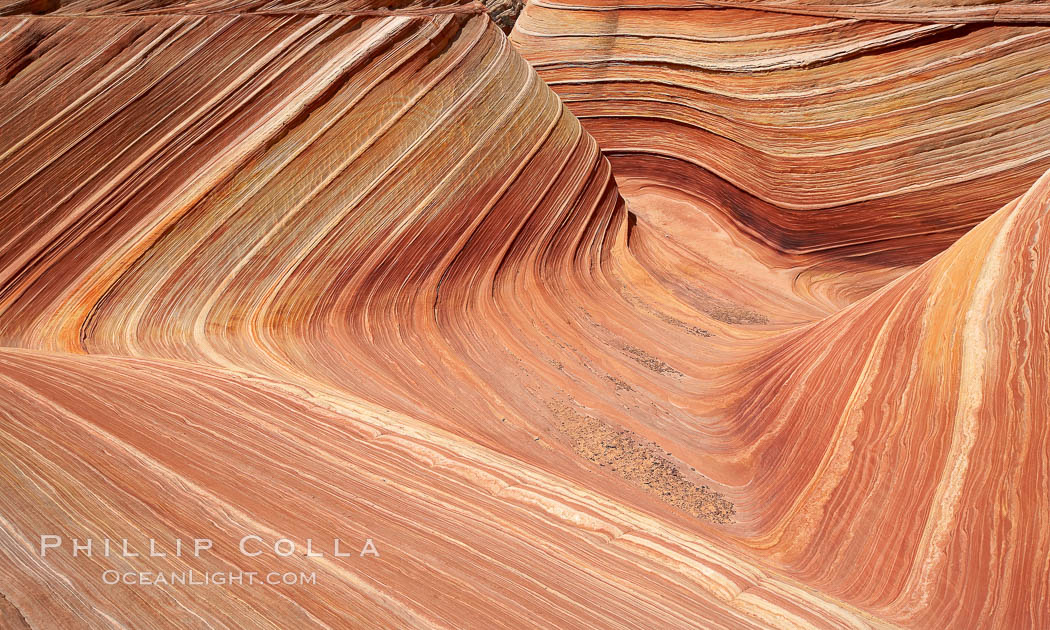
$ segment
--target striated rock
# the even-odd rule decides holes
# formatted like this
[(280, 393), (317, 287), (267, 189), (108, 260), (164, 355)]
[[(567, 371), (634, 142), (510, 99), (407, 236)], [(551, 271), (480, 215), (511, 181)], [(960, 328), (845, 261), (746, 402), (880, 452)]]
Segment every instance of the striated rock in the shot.
[[(785, 253), (815, 253), (847, 258), (895, 249), (894, 264), (915, 264), (950, 244), (969, 228), (1022, 193), (1050, 166), (1050, 75), (1045, 60), (1050, 52), (1050, 30), (1044, 26), (856, 21), (863, 6), (893, 18), (912, 16), (897, 3), (835, 3), (834, 18), (722, 8), (696, 8), (691, 2), (650, 7), (614, 0), (532, 2), (512, 34), (516, 46), (582, 121), (612, 160), (618, 178), (637, 177), (693, 195), (727, 213), (742, 231)], [(724, 3), (809, 11), (820, 3), (784, 2)], [(1004, 4), (995, 8), (1024, 7), (1046, 14), (1046, 5)], [(971, 5), (975, 16), (993, 5)]]
[(710, 6), (759, 9), (778, 12), (851, 18), (892, 20), (898, 22), (930, 22), (953, 23), (984, 22), (1002, 23), (1013, 22), (1050, 23), (1050, 7), (1045, 2), (1025, 0), (831, 0), (707, 0), (703, 3)]
[[(114, 623), (138, 627), (387, 627), (569, 627), (684, 626), (700, 622), (720, 627), (761, 627), (782, 617), (808, 625), (859, 618), (855, 613), (761, 569), (682, 528), (675, 528), (554, 475), (391, 412), (344, 399), (318, 398), (265, 379), (179, 362), (0, 350), (3, 413), (18, 413), (19, 421), (3, 424), (2, 504), (6, 521), (2, 545), (5, 593), (32, 627), (107, 627)], [(147, 572), (151, 581), (175, 572), (255, 574), (261, 583), (269, 573), (314, 575), (315, 584), (248, 584), (177, 586), (103, 584), (102, 571)], [(37, 532), (60, 532), (64, 543), (39, 557)], [(136, 557), (99, 557), (106, 537), (117, 551), (125, 538)], [(72, 556), (70, 539), (93, 540), (96, 557)], [(214, 547), (196, 557), (189, 551), (195, 538), (214, 541)], [(282, 537), (293, 542), (295, 553), (280, 557), (272, 547)], [(359, 555), (370, 537), (379, 555)], [(245, 544), (252, 557), (238, 551), (244, 536), (259, 536)], [(188, 549), (181, 557), (173, 554), (180, 537)], [(163, 557), (148, 557), (150, 537)]]
[(510, 32), (517, 18), (524, 6), (524, 0), (487, 0), (485, 4), (494, 22), (506, 33)]
[(177, 16), (223, 14), (302, 15), (344, 15), (349, 13), (382, 15), (395, 13), (404, 16), (436, 11), (447, 14), (460, 9), (469, 13), (476, 13), (479, 5), (473, 0), (195, 0), (176, 2), (168, 0), (122, 0), (115, 2), (108, 0), (0, 0), (0, 15), (38, 14), (52, 14), (56, 16), (97, 16), (168, 15)]
[[(15, 627), (924, 628), (1050, 626), (1050, 475), (1047, 391), (1050, 384), (1050, 164), (1045, 161), (1045, 34), (1037, 5), (1003, 4), (995, 19), (1027, 11), (1024, 25), (950, 24), (930, 16), (978, 16), (982, 5), (794, 4), (764, 8), (622, 8), (610, 3), (531, 3), (511, 36), (531, 67), (478, 4), (454, 2), (72, 2), (0, 4), (0, 294), (0, 620)], [(226, 584), (137, 583), (187, 572), (243, 576)], [(72, 541), (131, 546), (139, 555), (73, 553)], [(174, 552), (198, 538), (214, 542), (203, 554)], [(870, 22), (862, 12), (894, 9), (900, 20)], [(314, 579), (261, 584), (269, 573)], [(62, 537), (44, 556), (40, 536)]]
[(1050, 548), (1046, 516), (1050, 500), (1041, 476), (1047, 460), (1048, 410), (1044, 392), (1050, 385), (1050, 311), (1050, 233), (1045, 229), (1050, 205), (1050, 171), (1023, 196), (991, 216), (946, 251), (871, 296), (814, 325), (784, 334), (749, 369), (766, 373), (728, 417), (743, 447), (734, 457), (747, 466), (755, 513), (753, 545), (795, 569), (803, 580), (899, 624), (914, 627), (998, 627), (1041, 627), (1047, 618), (1037, 602), (1050, 591), (1044, 553), (1021, 551)]

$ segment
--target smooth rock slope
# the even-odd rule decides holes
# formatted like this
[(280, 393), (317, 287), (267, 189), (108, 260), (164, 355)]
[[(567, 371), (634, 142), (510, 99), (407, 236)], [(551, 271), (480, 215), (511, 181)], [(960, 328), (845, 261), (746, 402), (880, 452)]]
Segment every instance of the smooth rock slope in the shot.
[[(866, 20), (859, 8), (777, 3), (778, 10), (620, 7), (611, 3), (530, 4), (509, 41), (478, 4), (451, 2), (102, 2), (0, 3), (0, 620), (14, 627), (812, 628), (1037, 628), (1050, 624), (1050, 430), (1045, 395), (1050, 381), (1050, 257), (1043, 27), (1036, 6), (1021, 25)], [(106, 584), (102, 575), (192, 571), (315, 574), (314, 583)], [(72, 539), (127, 541), (138, 556), (72, 553)], [(213, 539), (205, 554), (173, 553), (176, 540)], [(43, 534), (61, 535), (63, 546), (40, 553)], [(246, 556), (237, 545), (247, 535), (263, 554)]]

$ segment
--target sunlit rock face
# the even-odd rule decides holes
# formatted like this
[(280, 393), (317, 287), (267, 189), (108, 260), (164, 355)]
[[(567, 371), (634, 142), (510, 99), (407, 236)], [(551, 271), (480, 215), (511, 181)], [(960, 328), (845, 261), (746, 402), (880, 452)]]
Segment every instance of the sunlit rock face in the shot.
[[(531, 3), (512, 37), (519, 49), (580, 119), (612, 159), (618, 178), (636, 177), (666, 185), (716, 205), (751, 236), (782, 252), (851, 256), (880, 252), (880, 263), (896, 248), (900, 262), (914, 263), (947, 246), (968, 229), (1023, 192), (1050, 166), (1050, 66), (1050, 32), (1047, 5), (909, 3), (721, 2), (726, 6), (770, 6), (777, 10), (757, 11), (671, 2), (656, 8), (613, 0), (552, 0)], [(1003, 17), (1014, 8), (1041, 22), (1009, 26), (976, 19), (995, 9)], [(935, 21), (942, 14), (976, 20), (965, 24)], [(894, 21), (856, 20), (874, 14)]]
[[(3, 627), (834, 628), (1038, 628), (1050, 625), (1050, 425), (1050, 249), (1045, 16), (1036, 5), (893, 4), (739, 3), (765, 10), (620, 7), (612, 3), (531, 3), (508, 41), (479, 4), (451, 2), (102, 2), (0, 3), (0, 595)], [(106, 571), (122, 576), (192, 571), (315, 574), (313, 583), (108, 584)], [(202, 554), (173, 552), (197, 539), (214, 541)], [(135, 555), (98, 552), (127, 539)]]
[(899, 22), (924, 22), (963, 23), (979, 22), (1002, 23), (1019, 22), (1050, 23), (1050, 10), (1045, 3), (1031, 0), (791, 0), (709, 0), (703, 4), (715, 6), (758, 9), (768, 11), (808, 15), (838, 16), (854, 19), (881, 19)]
[(471, 0), (225, 0), (194, 0), (178, 2), (163, 0), (3, 0), (0, 4), (0, 15), (47, 15), (71, 17), (78, 16), (122, 15), (126, 16), (164, 14), (175, 16), (229, 14), (303, 15), (308, 14), (334, 15), (350, 13), (380, 15), (396, 11), (403, 15), (434, 10), (446, 13), (462, 8), (469, 12), (476, 12), (477, 8)]

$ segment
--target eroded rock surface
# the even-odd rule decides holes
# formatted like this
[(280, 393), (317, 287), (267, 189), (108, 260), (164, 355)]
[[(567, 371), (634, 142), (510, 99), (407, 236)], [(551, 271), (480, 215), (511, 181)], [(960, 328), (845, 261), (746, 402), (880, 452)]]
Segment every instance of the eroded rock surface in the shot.
[[(315, 627), (638, 628), (1047, 627), (1049, 611), (1050, 293), (1047, 31), (1037, 4), (954, 4), (730, 2), (653, 7), (600, 1), (530, 3), (508, 41), (480, 4), (452, 2), (108, 2), (0, 3), (0, 520), (0, 619), (16, 627)], [(198, 586), (103, 584), (101, 572), (316, 572), (316, 584)], [(72, 556), (71, 539), (126, 539), (139, 552), (154, 538), (168, 556)], [(245, 556), (236, 543), (248, 535), (293, 541), (294, 554)], [(210, 554), (174, 556), (172, 544), (197, 537), (216, 541)], [(335, 556), (334, 539), (356, 551), (371, 538), (381, 556)], [(40, 534), (61, 534), (66, 547), (39, 554)]]

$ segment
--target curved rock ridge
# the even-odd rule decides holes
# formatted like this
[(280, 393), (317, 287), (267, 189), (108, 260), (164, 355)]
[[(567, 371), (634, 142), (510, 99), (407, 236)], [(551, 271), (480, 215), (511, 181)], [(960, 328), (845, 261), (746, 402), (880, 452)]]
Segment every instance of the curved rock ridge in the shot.
[[(663, 0), (659, 3), (645, 2), (617, 2), (616, 6), (622, 8), (687, 9), (718, 8), (740, 8), (805, 15), (858, 19), (866, 19), (904, 22), (973, 23), (1050, 23), (1050, 5), (1040, 0), (832, 0), (674, 0)], [(533, 5), (585, 10), (610, 10), (607, 0), (534, 0)]]
[(1050, 431), (1047, 392), (1050, 387), (1050, 346), (1047, 342), (1050, 295), (1050, 171), (1023, 196), (991, 216), (947, 250), (871, 296), (818, 323), (787, 333), (748, 368), (766, 375), (727, 417), (743, 447), (729, 458), (748, 470), (749, 497), (740, 512), (754, 506), (753, 536), (747, 542), (792, 568), (807, 582), (910, 627), (990, 627), (1039, 627), (1046, 623), (1045, 599), (1050, 596), (1047, 459)]
[(390, 1), (368, 0), (196, 0), (176, 2), (163, 0), (0, 0), (0, 15), (36, 15), (51, 14), (55, 16), (100, 15), (119, 15), (188, 14), (195, 15), (218, 14), (266, 14), (327, 15), (375, 13), (407, 15), (417, 13), (439, 12), (446, 13), (458, 8), (468, 12), (481, 10), (481, 3), (473, 0), (396, 0)]
[[(638, 626), (654, 619), (671, 628), (858, 624), (865, 614), (820, 596), (699, 536), (687, 509), (710, 495), (640, 436), (611, 423), (634, 455), (663, 463), (650, 481), (681, 495), (664, 499), (623, 471), (604, 471), (577, 455), (605, 440), (587, 436), (586, 401), (614, 391), (610, 375), (590, 362), (620, 359), (657, 382), (681, 376), (647, 371), (645, 350), (610, 337), (589, 360), (566, 344), (585, 345), (598, 333), (574, 295), (614, 296), (601, 269), (626, 237), (626, 213), (597, 145), (485, 16), (451, 12), (429, 16), (134, 16), (4, 19), (7, 71), (3, 89), (2, 234), (0, 333), (4, 350), (4, 562), (0, 592), (29, 625), (171, 626), (174, 610), (189, 611), (200, 626), (288, 625), (452, 627)], [(299, 559), (246, 565), (228, 545), (248, 532), (265, 536), (375, 538), (387, 564), (319, 560), (323, 588), (237, 588), (205, 596), (176, 584), (149, 591), (104, 588), (101, 570), (314, 569)], [(214, 538), (227, 549), (208, 562), (42, 559), (28, 542), (54, 529), (66, 539), (140, 539)], [(382, 456), (366, 443), (385, 440), (396, 417), (424, 432), (416, 444)], [(570, 359), (588, 385), (565, 390), (563, 370)], [(362, 429), (364, 412), (386, 428)], [(541, 474), (534, 492), (519, 474)], [(439, 483), (435, 470), (446, 466), (453, 477)]]
[[(5, 532), (0, 544), (0, 572), (6, 593), (33, 627), (312, 627), (692, 627), (698, 623), (714, 628), (864, 627), (864, 616), (739, 557), (689, 531), (673, 527), (558, 477), (391, 412), (346, 400), (314, 397), (269, 381), (192, 364), (114, 357), (94, 357), (0, 349), (0, 409), (5, 417), (18, 416), (0, 431)], [(101, 569), (150, 574), (244, 572), (316, 573), (316, 584), (266, 586), (233, 583), (222, 596), (193, 596), (200, 588), (97, 585)], [(91, 562), (71, 555), (68, 543), (40, 558), (34, 531), (57, 531), (101, 547), (107, 537), (118, 550), (125, 540), (141, 556)], [(215, 541), (212, 553), (173, 555), (179, 537), (189, 549), (193, 537)], [(282, 538), (293, 541), (296, 553), (283, 557), (268, 548)], [(143, 525), (164, 557), (148, 557)], [(252, 536), (245, 549), (263, 554), (249, 557), (238, 552), (242, 537)], [(359, 554), (371, 538), (380, 557)]]
[[(611, 0), (585, 2), (547, 0), (528, 4), (511, 37), (517, 47), (574, 112), (612, 160), (617, 177), (638, 177), (708, 199), (757, 239), (784, 253), (821, 253), (842, 258), (896, 250), (897, 264), (915, 265), (952, 243), (965, 231), (1025, 191), (1050, 165), (1050, 73), (1045, 62), (1050, 50), (1050, 28), (1027, 25), (1014, 26), (898, 23), (692, 6), (688, 3), (648, 5)], [(886, 11), (899, 5), (880, 3)]]
[[(1042, 627), (1050, 625), (1049, 434), (1045, 396), (1050, 376), (1049, 174), (1035, 173), (1041, 106), (1016, 85), (1042, 90), (1042, 72), (1021, 46), (1041, 43), (1040, 29), (967, 27), (957, 41), (940, 25), (873, 24), (750, 12), (757, 22), (682, 23), (681, 38), (751, 41), (741, 30), (791, 20), (844, 36), (843, 49), (874, 39), (879, 63), (912, 55), (957, 65), (955, 80), (981, 81), (968, 64), (990, 66), (998, 79), (978, 89), (986, 105), (955, 110), (950, 81), (867, 91), (873, 112), (897, 99), (947, 104), (922, 124), (931, 138), (953, 136), (957, 118), (986, 131), (983, 144), (915, 156), (916, 172), (893, 173), (871, 158), (912, 142), (905, 125), (887, 145), (884, 116), (838, 135), (891, 201), (851, 201), (857, 175), (827, 167), (819, 192), (792, 188), (701, 132), (654, 152), (666, 122), (624, 116), (618, 129), (642, 148), (609, 145), (616, 127), (540, 77), (556, 71), (595, 71), (587, 57), (529, 65), (479, 7), (412, 5), (389, 15), (241, 12), (0, 17), (0, 619), (31, 627), (812, 628)], [(315, 584), (106, 585), (101, 573), (188, 571), (315, 572)], [(798, 72), (796, 90), (833, 93), (833, 74), (808, 74), (864, 55), (800, 65), (789, 55), (770, 61), (760, 37), (753, 53), (779, 68), (718, 71), (719, 80), (761, 81), (767, 74)], [(216, 546), (202, 556), (72, 556), (71, 539), (128, 541), (136, 551), (208, 537)], [(236, 543), (251, 534), (265, 547), (286, 536), (295, 552), (244, 556)], [(749, 188), (682, 157), (687, 150), (746, 174)], [(555, 14), (534, 5), (516, 35), (536, 61), (527, 27)], [(766, 195), (811, 196), (814, 207), (790, 212)], [(61, 535), (66, 546), (38, 554), (41, 534)], [(926, 183), (909, 194), (891, 187), (900, 178)], [(636, 65), (607, 65), (600, 83)], [(905, 208), (898, 214), (872, 214), (877, 202)], [(765, 113), (790, 119), (794, 110), (783, 104)], [(805, 45), (817, 56), (828, 54), (816, 36)], [(822, 117), (818, 102), (790, 101)], [(370, 538), (380, 557), (357, 553)], [(722, 138), (734, 133), (728, 106)], [(703, 12), (705, 21), (742, 12)]]
[[(476, 375), (495, 360), (515, 375), (506, 346), (463, 326), (474, 320), (504, 321), (493, 309), (506, 309), (509, 329), (486, 331), (497, 338), (532, 328), (536, 314), (521, 313), (517, 285), (598, 283), (568, 272), (598, 265), (625, 229), (625, 212), (598, 147), (484, 15), (425, 18), (212, 16), (114, 18), (113, 41), (100, 41), (81, 18), (66, 27), (44, 18), (15, 23), (11, 38), (37, 42), (42, 55), (4, 86), (12, 93), (33, 94), (6, 110), (3, 179), (5, 238), (0, 263), (0, 337), (6, 344), (52, 351), (163, 357), (269, 373), (293, 373), (315, 385), (374, 397), (387, 406), (445, 421), (474, 416), (497, 422), (502, 411), (491, 402)], [(205, 74), (189, 60), (214, 58)], [(467, 373), (447, 368), (466, 359)], [(84, 64), (58, 73), (73, 58)], [(94, 44), (99, 55), (77, 52)]]

